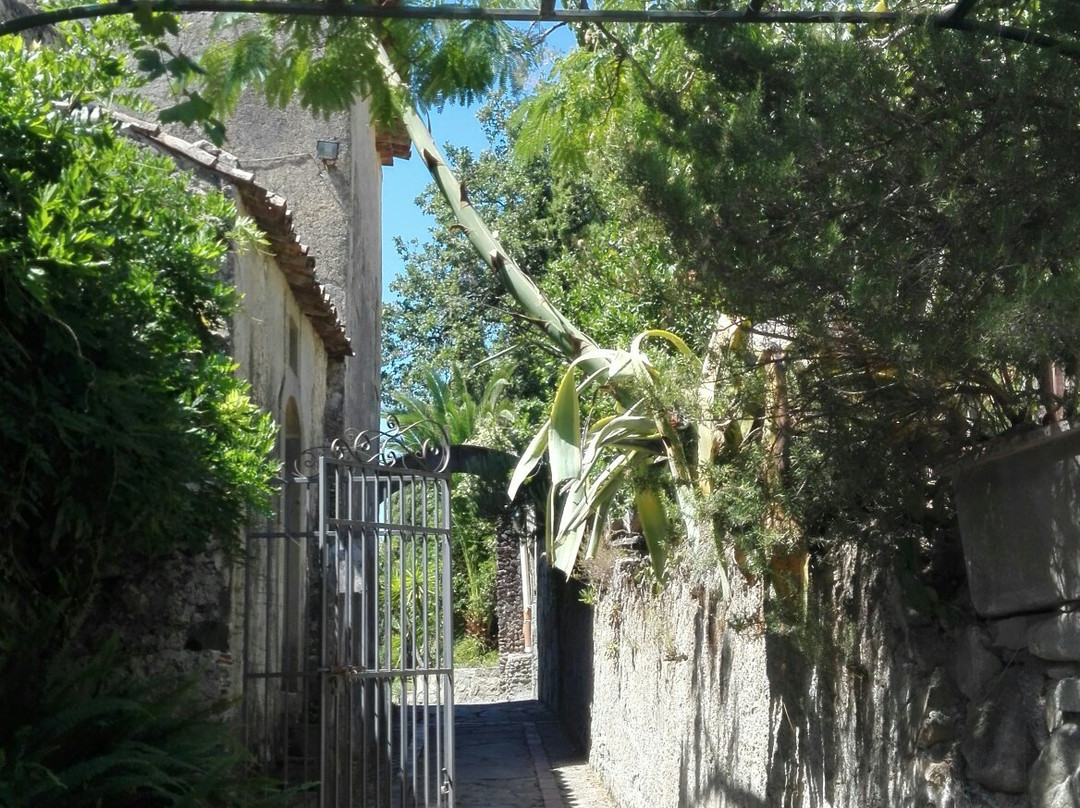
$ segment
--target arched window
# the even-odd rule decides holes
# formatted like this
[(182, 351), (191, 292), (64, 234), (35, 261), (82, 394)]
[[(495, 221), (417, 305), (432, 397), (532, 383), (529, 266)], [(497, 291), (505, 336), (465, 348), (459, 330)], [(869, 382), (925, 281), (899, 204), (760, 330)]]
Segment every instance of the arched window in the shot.
[(294, 481), (298, 471), (303, 438), (298, 408), (294, 399), (290, 397), (285, 405), (284, 424), (284, 477), (287, 482), (284, 489), (283, 527), (286, 533), (284, 555), (283, 649), (283, 690), (296, 693), (300, 688), (298, 674), (302, 664), (302, 624), (304, 577), (304, 531), (306, 524), (305, 486)]

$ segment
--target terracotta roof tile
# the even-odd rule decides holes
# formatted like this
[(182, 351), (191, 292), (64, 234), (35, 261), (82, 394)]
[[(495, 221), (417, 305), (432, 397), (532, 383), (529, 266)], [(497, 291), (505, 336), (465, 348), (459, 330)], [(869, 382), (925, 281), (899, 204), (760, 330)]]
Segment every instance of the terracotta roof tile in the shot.
[(180, 163), (208, 172), (237, 188), (241, 200), (269, 241), (277, 264), (285, 276), (296, 301), (308, 318), (324, 343), (328, 354), (333, 357), (352, 356), (353, 352), (348, 337), (335, 309), (315, 274), (315, 259), (308, 255), (308, 247), (299, 242), (285, 198), (258, 184), (253, 173), (225, 161), (207, 149), (162, 131), (160, 126), (142, 121), (118, 112), (109, 112), (121, 125), (121, 130), (129, 136), (174, 158)]

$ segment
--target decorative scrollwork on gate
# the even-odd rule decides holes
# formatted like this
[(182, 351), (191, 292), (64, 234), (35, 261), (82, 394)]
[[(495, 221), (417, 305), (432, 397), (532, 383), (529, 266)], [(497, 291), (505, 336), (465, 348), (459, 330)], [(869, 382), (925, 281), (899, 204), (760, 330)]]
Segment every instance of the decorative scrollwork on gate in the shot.
[(297, 463), (297, 474), (308, 473), (318, 465), (318, 458), (323, 455), (360, 464), (434, 473), (445, 473), (450, 460), (449, 436), (444, 426), (422, 420), (402, 426), (393, 415), (385, 419), (385, 429), (362, 431), (348, 428), (343, 437), (334, 439), (329, 445), (305, 451)]

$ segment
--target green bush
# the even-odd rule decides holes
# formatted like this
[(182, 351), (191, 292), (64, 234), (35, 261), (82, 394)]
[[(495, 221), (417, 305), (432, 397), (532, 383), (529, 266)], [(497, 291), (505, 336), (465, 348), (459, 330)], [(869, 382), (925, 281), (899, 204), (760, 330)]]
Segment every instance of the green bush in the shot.
[(222, 705), (209, 705), (192, 686), (130, 681), (114, 682), (115, 648), (101, 649), (92, 659), (79, 661), (60, 656), (43, 675), (42, 697), (35, 722), (15, 728), (11, 742), (0, 750), (0, 803), (7, 808), (136, 808), (211, 805), (283, 805), (288, 795), (264, 779), (248, 775), (249, 757), (220, 718)]
[(101, 566), (178, 550), (197, 551), (216, 541), (231, 547), (248, 512), (266, 501), (275, 426), (252, 403), (219, 337), (235, 299), (218, 276), (236, 220), (235, 207), (218, 193), (196, 190), (174, 164), (133, 146), (93, 104), (117, 93), (125, 70), (110, 36), (120, 24), (102, 22), (87, 31), (75, 28), (57, 48), (38, 49), (11, 37), (0, 40), (0, 459), (0, 702), (0, 739), (7, 804), (85, 804), (133, 805), (120, 795), (155, 789), (175, 796), (137, 804), (201, 804), (194, 785), (203, 775), (179, 753), (197, 743), (180, 702), (166, 704), (138, 691), (114, 692), (99, 677), (91, 692), (79, 695), (56, 677), (83, 622), (94, 608)]

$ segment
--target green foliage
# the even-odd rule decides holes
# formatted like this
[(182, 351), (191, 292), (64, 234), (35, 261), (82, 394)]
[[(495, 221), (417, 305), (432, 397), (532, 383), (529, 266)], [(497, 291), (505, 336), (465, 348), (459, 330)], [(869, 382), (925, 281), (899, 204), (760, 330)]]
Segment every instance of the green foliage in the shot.
[(452, 540), (451, 564), (453, 569), (454, 607), (456, 631), (462, 631), (478, 645), (487, 648), (492, 647), (496, 597), (495, 520), (497, 516), (491, 504), (498, 499), (498, 486), (469, 475), (455, 475), (451, 500)]
[[(670, 282), (696, 306), (736, 313), (754, 323), (756, 348), (772, 344), (787, 357), (785, 444), (780, 481), (764, 479), (770, 460), (761, 410), (720, 456), (705, 507), (719, 516), (722, 530), (757, 548), (777, 543), (793, 523), (814, 535), (838, 518), (887, 513), (899, 519), (923, 519), (936, 481), (929, 469), (963, 449), (1015, 425), (1075, 414), (1080, 273), (1074, 245), (1080, 214), (1075, 195), (1080, 84), (1074, 64), (1050, 52), (954, 32), (909, 28), (881, 41), (866, 32), (835, 28), (652, 29), (609, 26), (587, 29), (587, 47), (560, 61), (556, 75), (522, 108), (519, 147), (526, 156), (549, 155), (560, 171), (602, 175), (616, 192), (634, 196), (671, 243), (677, 244)], [(733, 398), (753, 398), (768, 374), (751, 366), (729, 368), (713, 410), (689, 414), (719, 425), (732, 424)], [(1065, 371), (1064, 391), (1051, 391), (1046, 368)]]
[[(689, 329), (692, 345), (705, 359), (697, 393), (649, 389), (649, 415), (656, 416), (671, 486), (688, 535), (736, 542), (739, 563), (768, 573), (779, 593), (804, 595), (788, 603), (806, 610), (807, 541), (846, 519), (940, 520), (930, 507), (935, 465), (1008, 426), (1075, 415), (1080, 272), (1072, 242), (1080, 211), (1069, 191), (1076, 183), (1078, 84), (1055, 53), (949, 32), (910, 28), (884, 42), (840, 29), (659, 29), (597, 25), (518, 118), (518, 147), (528, 161), (554, 160), (550, 173), (605, 188), (605, 199), (632, 198), (586, 231), (607, 233), (623, 249), (610, 251), (611, 278), (634, 279), (634, 271), (617, 257), (636, 248), (654, 273), (658, 255), (672, 255), (667, 277), (698, 324), (732, 311), (708, 330)], [(573, 320), (591, 329), (590, 317), (623, 329), (621, 283), (609, 283), (605, 294), (587, 290), (589, 244), (585, 238), (547, 263), (535, 286), (472, 209), (458, 207), (456, 181), (438, 164), (432, 170), (474, 247), (571, 369), (558, 385), (548, 422), (527, 447), (514, 482), (519, 484), (547, 449), (553, 472), (546, 520), (554, 538), (548, 549), (559, 568), (573, 567), (589, 513), (596, 529), (620, 456), (592, 480), (584, 468), (579, 393), (596, 380), (622, 409), (611, 423), (630, 416), (642, 391), (615, 373), (611, 356), (560, 312), (574, 300)], [(664, 496), (650, 488), (639, 517), (657, 568), (664, 562)], [(713, 340), (729, 323), (745, 321), (748, 337), (738, 351), (719, 351)], [(651, 229), (664, 235), (652, 251), (641, 236)], [(413, 136), (430, 145), (422, 125), (407, 121)], [(657, 325), (686, 314), (664, 310)], [(579, 391), (574, 366), (588, 376)], [(569, 270), (551, 285), (558, 263)]]
[(244, 87), (254, 85), (270, 104), (281, 107), (294, 100), (320, 115), (349, 110), (355, 98), (365, 98), (370, 104), (373, 122), (384, 125), (395, 124), (402, 93), (385, 82), (378, 60), (381, 43), (386, 44), (392, 62), (409, 82), (410, 100), (424, 108), (440, 107), (448, 101), (469, 104), (492, 88), (508, 88), (520, 84), (527, 70), (532, 49), (528, 34), (509, 25), (475, 21), (336, 19), (269, 17), (257, 22), (239, 15), (222, 15), (216, 26), (237, 28), (238, 35), (213, 42), (200, 60), (200, 75), (188, 75), (217, 115), (225, 115), (232, 109)]
[(454, 667), (494, 667), (498, 665), (498, 650), (486, 646), (481, 640), (467, 636), (454, 641)]
[[(657, 322), (701, 341), (707, 336), (702, 310), (687, 304), (685, 291), (671, 284), (675, 253), (661, 229), (623, 192), (594, 186), (589, 176), (559, 175), (545, 156), (517, 162), (510, 151), (520, 132), (506, 120), (510, 109), (506, 98), (498, 95), (481, 113), (491, 145), (477, 157), (466, 149), (449, 148), (450, 161), (469, 193), (470, 203), (497, 230), (499, 240), (552, 301), (589, 325), (590, 332), (601, 344), (624, 345), (637, 333)], [(515, 422), (509, 434), (520, 446), (546, 417), (553, 378), (561, 377), (560, 360), (548, 340), (517, 312), (516, 302), (471, 248), (450, 210), (432, 186), (419, 201), (437, 220), (428, 245), (398, 244), (406, 266), (391, 287), (397, 296), (384, 307), (384, 390), (423, 390), (426, 375), (459, 362), (470, 384), (482, 387), (493, 370), (489, 357), (506, 356), (516, 364), (511, 386)]]
[(482, 432), (488, 435), (489, 441), (483, 444), (495, 448), (499, 428), (512, 414), (502, 398), (512, 374), (512, 368), (504, 366), (494, 368), (481, 393), (476, 398), (469, 392), (465, 371), (459, 363), (453, 363), (446, 378), (431, 369), (425, 369), (423, 392), (413, 395), (402, 392), (390, 393), (395, 406), (394, 417), (400, 429), (411, 436), (438, 443), (447, 439), (451, 445), (462, 445), (480, 437)]
[[(98, 795), (84, 804), (126, 804), (111, 789), (141, 794), (133, 781), (139, 771), (163, 801), (138, 804), (195, 804), (196, 771), (186, 780), (183, 759), (137, 734), (141, 708), (148, 728), (179, 717), (174, 712), (155, 714), (152, 703), (118, 703), (101, 682), (102, 720), (118, 734), (92, 735), (93, 715), (79, 715), (82, 749), (101, 753), (81, 762), (59, 722), (70, 707), (51, 701), (70, 692), (40, 671), (59, 675), (61, 655), (94, 605), (101, 567), (130, 557), (203, 549), (214, 541), (233, 548), (248, 510), (264, 506), (274, 468), (268, 457), (275, 435), (272, 422), (254, 407), (218, 336), (235, 301), (218, 276), (237, 213), (221, 195), (194, 188), (173, 164), (130, 145), (90, 104), (120, 91), (124, 69), (107, 36), (75, 28), (61, 48), (34, 49), (11, 37), (0, 41), (0, 380), (0, 520), (6, 528), (0, 548), (0, 673), (5, 703), (0, 742), (20, 799), (45, 806), (47, 788), (78, 787)], [(83, 804), (49, 792), (59, 805)], [(63, 752), (50, 749), (65, 738)]]
[[(437, 446), (447, 441), (452, 447), (467, 444), (504, 450), (508, 444), (505, 431), (512, 414), (502, 398), (513, 371), (505, 365), (494, 368), (482, 392), (475, 396), (470, 391), (463, 368), (455, 362), (446, 375), (426, 368), (424, 389), (415, 394), (395, 393), (391, 397), (397, 407), (391, 414), (392, 421), (401, 431), (404, 439), (418, 450), (425, 441)], [(500, 482), (467, 474), (456, 474), (452, 480), (451, 517), (453, 528), (452, 555), (455, 623), (482, 645), (491, 645), (495, 600), (495, 517), (504, 502)]]
[(108, 645), (88, 661), (59, 657), (42, 674), (42, 699), (30, 723), (16, 727), (10, 744), (0, 749), (0, 802), (7, 808), (91, 808), (107, 805), (117, 808), (159, 808), (208, 805), (283, 806), (289, 796), (247, 770), (248, 757), (220, 716), (222, 706), (211, 706), (192, 687), (116, 681), (116, 648)]

